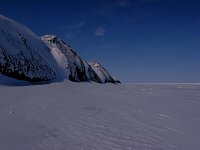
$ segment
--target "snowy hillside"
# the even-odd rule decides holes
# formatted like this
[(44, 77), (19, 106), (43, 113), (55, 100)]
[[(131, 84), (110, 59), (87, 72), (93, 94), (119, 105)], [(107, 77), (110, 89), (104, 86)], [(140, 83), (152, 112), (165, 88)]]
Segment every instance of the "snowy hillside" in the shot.
[(89, 62), (89, 64), (96, 73), (100, 78), (102, 83), (109, 83), (107, 82), (114, 83), (120, 83), (120, 81), (113, 78), (105, 68), (98, 63), (96, 62)]
[(31, 31), (25, 26), (20, 24), (15, 21), (1, 15), (0, 16), (0, 73), (4, 74), (4, 75), (23, 80), (34, 81), (44, 81), (53, 79), (58, 76), (57, 71), (58, 73), (58, 67), (48, 47)]
[(67, 79), (78, 82), (81, 81), (86, 81), (90, 80), (101, 83), (106, 83), (108, 82), (115, 83), (114, 79), (112, 78), (108, 72), (102, 66), (98, 67), (93, 66), (91, 63), (89, 64), (80, 57), (75, 50), (74, 50), (67, 44), (59, 38), (53, 35), (44, 35), (44, 36), (40, 38), (44, 41), (51, 50), (52, 54), (60, 67), (62, 68)]
[(21, 80), (32, 81), (30, 82), (46, 81), (54, 79), (61, 81), (66, 78), (72, 81), (78, 82), (83, 81), (92, 81), (100, 83), (104, 83), (109, 82), (115, 83), (108, 74), (101, 73), (98, 71), (92, 69), (94, 68), (81, 58), (70, 46), (57, 37), (52, 35), (46, 35), (40, 38), (38, 37), (31, 31), (26, 27), (9, 18), (0, 15), (0, 73), (7, 76)]
[(27, 86), (14, 87), (8, 86), (0, 86), (0, 149), (3, 150), (199, 150), (200, 146), (200, 92), (200, 84), (123, 84), (116, 86), (112, 84), (108, 84), (104, 85), (95, 83), (77, 83), (67, 81), (59, 82), (47, 85)]

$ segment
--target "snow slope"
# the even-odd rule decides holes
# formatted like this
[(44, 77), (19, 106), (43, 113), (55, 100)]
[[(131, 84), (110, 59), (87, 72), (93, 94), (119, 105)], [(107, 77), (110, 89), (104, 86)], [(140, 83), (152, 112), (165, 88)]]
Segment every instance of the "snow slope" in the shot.
[(108, 82), (115, 83), (115, 81), (108, 72), (103, 67), (99, 65), (101, 67), (97, 67), (91, 63), (89, 63), (89, 64), (80, 57), (75, 50), (70, 47), (69, 44), (67, 44), (59, 38), (53, 35), (45, 35), (42, 37), (41, 38), (51, 50), (52, 54), (60, 67), (63, 71), (67, 79), (78, 82), (81, 81), (86, 81), (91, 80), (100, 83), (106, 83)]
[(62, 69), (64, 73), (66, 78), (72, 81), (78, 82), (82, 81), (86, 81), (91, 80), (96, 82), (100, 82), (100, 80), (98, 76), (97, 75), (87, 63), (83, 60), (81, 58), (77, 53), (75, 50), (74, 50), (67, 44), (59, 38), (53, 35), (45, 35), (42, 37), (41, 38), (51, 50), (51, 52), (59, 66)]
[(78, 150), (88, 150), (200, 150), (200, 91), (200, 84), (122, 84), (118, 85), (108, 84), (103, 85), (95, 83), (75, 83), (66, 80), (65, 82), (55, 83), (47, 85), (25, 86), (14, 87), (8, 86), (0, 86), (0, 149), (5, 150)]
[(96, 73), (100, 78), (102, 83), (109, 83), (107, 82), (114, 83), (120, 83), (120, 81), (116, 79), (114, 79), (104, 67), (99, 64), (101, 63), (93, 62), (89, 62), (89, 64)]
[(4, 74), (4, 75), (23, 80), (34, 81), (44, 81), (53, 79), (61, 75), (57, 74), (60, 73), (57, 65), (51, 53), (49, 48), (31, 31), (23, 25), (15, 21), (4, 16), (0, 15), (0, 73)]

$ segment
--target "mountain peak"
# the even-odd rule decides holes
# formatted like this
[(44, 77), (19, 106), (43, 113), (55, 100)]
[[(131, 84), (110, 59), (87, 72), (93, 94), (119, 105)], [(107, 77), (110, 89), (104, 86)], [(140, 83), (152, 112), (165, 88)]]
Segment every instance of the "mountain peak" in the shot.
[(49, 44), (56, 43), (58, 44), (58, 43), (64, 46), (64, 45), (70, 48), (70, 45), (63, 41), (62, 39), (55, 35), (45, 35), (41, 37), (41, 40), (45, 42), (46, 43), (51, 43)]
[(55, 39), (53, 38), (57, 38), (57, 36), (53, 35), (45, 35), (41, 37), (44, 41), (45, 40), (49, 41)]

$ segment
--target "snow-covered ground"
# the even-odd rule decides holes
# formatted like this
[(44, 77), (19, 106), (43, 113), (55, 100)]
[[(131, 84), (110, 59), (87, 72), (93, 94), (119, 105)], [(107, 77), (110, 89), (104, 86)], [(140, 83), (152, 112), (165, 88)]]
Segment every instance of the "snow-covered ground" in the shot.
[(119, 85), (107, 84), (104, 85), (95, 83), (75, 83), (68, 81), (42, 85), (24, 86), (10, 86), (0, 85), (0, 149), (3, 150), (94, 150), (200, 150), (200, 84), (123, 84)]

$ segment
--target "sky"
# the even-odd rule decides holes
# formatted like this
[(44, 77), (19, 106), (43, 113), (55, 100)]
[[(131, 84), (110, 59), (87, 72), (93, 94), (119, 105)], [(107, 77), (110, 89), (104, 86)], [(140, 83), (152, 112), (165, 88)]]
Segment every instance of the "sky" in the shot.
[(13, 19), (25, 25), (39, 36), (50, 34), (56, 35), (69, 44), (87, 61), (95, 61), (99, 62), (114, 76), (123, 82), (133, 83), (154, 82), (200, 82), (200, 1), (196, 0), (53, 0), (20, 0), (16, 1), (10, 0), (0, 0), (0, 14)]

